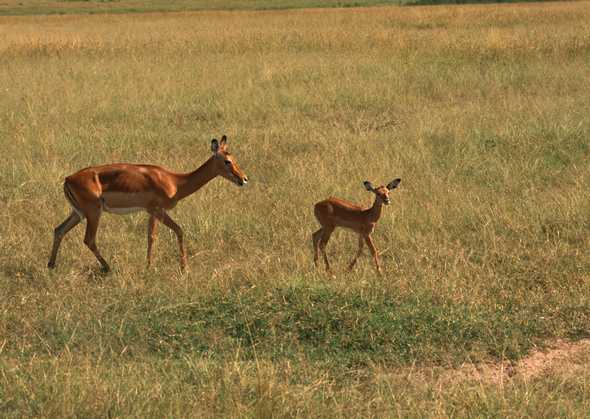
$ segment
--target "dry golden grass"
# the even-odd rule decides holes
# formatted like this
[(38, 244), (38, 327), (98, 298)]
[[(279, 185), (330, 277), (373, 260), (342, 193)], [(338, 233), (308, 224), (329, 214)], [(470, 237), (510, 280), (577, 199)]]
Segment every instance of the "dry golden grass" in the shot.
[(396, 5), (409, 2), (394, 0), (262, 0), (152, 0), (148, 1), (142, 0), (66, 0), (62, 1), (42, 0), (4, 0), (0, 5), (0, 15), (31, 15), (117, 13), (148, 12), (169, 12), (213, 10), (268, 10), (297, 9), (315, 7), (321, 8), (332, 7), (370, 6), (387, 4)]
[[(519, 5), (77, 16), (0, 17), (0, 205), (0, 409), (12, 416), (401, 416), (582, 415), (588, 411), (588, 375), (557, 370), (532, 380), (516, 380), (505, 386), (460, 381), (443, 387), (438, 379), (423, 372), (471, 362), (516, 362), (550, 337), (576, 339), (588, 335), (590, 315), (589, 116), (590, 6), (588, 2)], [(178, 205), (171, 215), (186, 230), (190, 273), (179, 274), (175, 239), (163, 228), (156, 244), (154, 270), (145, 270), (146, 216), (103, 216), (97, 244), (116, 272), (101, 277), (92, 254), (82, 245), (83, 226), (65, 237), (55, 273), (45, 269), (54, 227), (68, 215), (61, 189), (63, 177), (84, 166), (119, 161), (155, 163), (177, 170), (192, 170), (209, 157), (209, 140), (224, 133), (229, 136), (232, 150), (252, 182), (244, 191), (218, 179)], [(384, 183), (396, 177), (403, 178), (373, 236), (385, 262), (385, 277), (376, 277), (368, 258), (359, 261), (356, 272), (331, 279), (313, 270), (310, 235), (317, 227), (311, 206), (330, 194), (369, 205), (362, 180)], [(335, 266), (344, 270), (356, 247), (356, 237), (339, 231), (328, 247)]]

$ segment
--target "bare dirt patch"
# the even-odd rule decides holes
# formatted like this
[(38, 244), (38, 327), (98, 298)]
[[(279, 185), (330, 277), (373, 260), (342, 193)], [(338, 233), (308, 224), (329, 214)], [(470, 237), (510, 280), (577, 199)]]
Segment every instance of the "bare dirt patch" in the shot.
[(585, 367), (590, 357), (590, 338), (574, 342), (559, 340), (554, 341), (543, 350), (539, 349), (533, 350), (530, 355), (516, 362), (506, 361), (489, 364), (464, 364), (457, 369), (447, 370), (438, 377), (442, 383), (473, 380), (497, 384), (501, 384), (506, 381), (514, 379), (529, 380), (557, 371), (563, 374), (575, 373)]

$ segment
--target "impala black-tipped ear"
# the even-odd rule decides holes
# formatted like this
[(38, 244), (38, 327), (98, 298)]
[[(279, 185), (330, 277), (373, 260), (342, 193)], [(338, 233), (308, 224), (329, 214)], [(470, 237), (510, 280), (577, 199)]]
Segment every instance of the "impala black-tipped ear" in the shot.
[(226, 145), (227, 141), (227, 139), (226, 135), (223, 135), (221, 138), (220, 142), (220, 146), (222, 146), (222, 147)]
[(367, 191), (374, 191), (374, 188), (370, 181), (364, 181), (363, 183)]
[(211, 142), (211, 150), (213, 153), (217, 153), (218, 152), (220, 147), (218, 142), (217, 139), (212, 139)]
[(392, 181), (386, 186), (388, 190), (392, 190), (396, 188), (399, 184), (402, 181), (400, 180), (402, 179), (398, 178)]

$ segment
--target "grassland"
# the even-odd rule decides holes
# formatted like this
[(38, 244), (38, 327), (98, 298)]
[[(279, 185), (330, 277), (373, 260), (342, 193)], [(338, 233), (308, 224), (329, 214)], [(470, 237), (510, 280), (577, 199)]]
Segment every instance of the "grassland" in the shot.
[(80, 14), (150, 12), (175, 12), (213, 10), (268, 10), (321, 7), (343, 7), (370, 6), (389, 3), (397, 5), (402, 4), (401, 0), (267, 0), (153, 0), (149, 1), (141, 0), (86, 0), (78, 1), (66, 0), (62, 1), (48, 0), (5, 0), (0, 5), (0, 15), (28, 15), (51, 14)]
[(277, 10), (311, 8), (332, 8), (365, 7), (383, 5), (410, 5), (456, 3), (510, 3), (516, 0), (357, 0), (153, 0), (147, 1), (141, 0), (5, 0), (0, 3), (0, 15), (37, 15), (60, 14), (132, 13), (153, 12), (177, 12), (215, 10)]
[[(448, 376), (463, 365), (511, 364), (558, 339), (575, 342), (590, 335), (590, 171), (589, 160), (590, 6), (588, 2), (521, 5), (119, 15), (2, 17), (0, 23), (0, 411), (5, 417), (192, 416), (300, 417), (437, 416), (584, 416), (590, 409), (589, 371), (565, 365), (533, 376), (514, 376), (498, 382)], [(56, 271), (45, 269), (54, 227), (69, 214), (61, 188), (63, 177), (84, 166), (117, 161), (150, 162), (181, 171), (192, 170), (209, 157), (209, 140), (224, 133), (229, 136), (233, 153), (250, 178), (250, 187), (241, 190), (218, 178), (178, 205), (171, 215), (186, 230), (190, 272), (179, 273), (174, 236), (162, 228), (153, 270), (145, 270), (146, 216), (103, 216), (97, 243), (115, 271), (103, 277), (91, 253), (82, 244), (82, 226), (65, 238)], [(335, 279), (313, 270), (310, 235), (316, 228), (312, 204), (330, 195), (370, 204), (362, 180), (384, 183), (396, 177), (403, 178), (374, 235), (384, 263), (385, 276), (376, 276), (367, 256), (352, 274), (343, 272), (357, 245), (355, 236), (337, 231), (328, 249), (338, 271)], [(590, 355), (584, 353), (573, 364), (586, 365)]]
[(404, 5), (485, 3), (515, 3), (515, 0), (359, 0), (152, 0), (148, 1), (142, 0), (19, 0), (5, 0), (0, 3), (0, 16), (67, 14), (128, 13), (161, 12), (183, 12), (213, 10), (281, 10), (292, 9), (365, 7), (391, 5), (399, 6)]
[[(205, 11), (281, 10), (292, 9), (365, 7), (381, 5), (423, 4), (424, 0), (154, 0), (147, 2), (143, 0), (91, 0), (75, 1), (67, 0), (63, 1), (45, 0), (7, 0), (0, 3), (0, 15), (39, 15), (62, 14), (140, 13), (149, 12), (172, 12)], [(426, 0), (430, 4), (432, 0)]]

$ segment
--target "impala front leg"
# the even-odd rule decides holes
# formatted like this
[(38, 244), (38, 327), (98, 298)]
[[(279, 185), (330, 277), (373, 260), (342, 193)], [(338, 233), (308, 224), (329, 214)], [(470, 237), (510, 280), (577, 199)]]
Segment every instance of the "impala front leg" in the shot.
[(153, 215), (151, 213), (148, 221), (147, 240), (147, 265), (148, 269), (151, 265), (152, 259), (152, 247), (155, 240), (157, 236), (158, 222), (157, 218)]
[(177, 225), (164, 210), (155, 210), (150, 213), (165, 225), (171, 229), (177, 236), (180, 255), (180, 260), (181, 270), (186, 270), (187, 264), (187, 260), (186, 253), (183, 240), (183, 232), (180, 226)]

